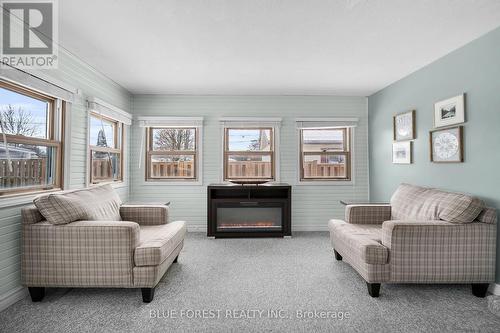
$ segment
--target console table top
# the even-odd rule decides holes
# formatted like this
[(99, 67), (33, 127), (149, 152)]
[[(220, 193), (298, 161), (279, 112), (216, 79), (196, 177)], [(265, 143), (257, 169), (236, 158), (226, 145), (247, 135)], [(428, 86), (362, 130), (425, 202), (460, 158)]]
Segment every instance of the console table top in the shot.
[(258, 188), (265, 187), (290, 187), (290, 185), (286, 183), (274, 183), (254, 184), (244, 184), (224, 183), (215, 183), (213, 184), (209, 184), (208, 187), (229, 187), (234, 188), (232, 187), (239, 188), (258, 187)]

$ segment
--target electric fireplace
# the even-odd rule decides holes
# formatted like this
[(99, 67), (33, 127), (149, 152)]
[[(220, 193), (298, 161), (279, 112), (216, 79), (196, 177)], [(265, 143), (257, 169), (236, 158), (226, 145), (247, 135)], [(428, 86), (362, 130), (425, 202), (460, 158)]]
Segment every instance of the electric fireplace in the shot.
[(291, 186), (284, 184), (245, 185), (221, 184), (221, 185), (208, 185), (208, 218), (207, 235), (213, 237), (276, 237), (291, 236)]

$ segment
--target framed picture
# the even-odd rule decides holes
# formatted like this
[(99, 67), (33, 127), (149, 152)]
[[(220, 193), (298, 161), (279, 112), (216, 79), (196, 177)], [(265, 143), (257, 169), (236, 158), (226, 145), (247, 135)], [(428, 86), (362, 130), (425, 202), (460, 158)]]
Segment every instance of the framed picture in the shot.
[(394, 142), (393, 145), (393, 164), (411, 164), (412, 162), (412, 141), (406, 141), (404, 142)]
[(452, 98), (435, 103), (434, 126), (436, 128), (448, 126), (463, 123), (465, 122), (465, 113), (464, 98), (464, 94), (462, 94)]
[(463, 162), (463, 125), (450, 128), (442, 129), (430, 131), (430, 156), (431, 162), (444, 163), (452, 163)]
[(393, 117), (393, 139), (396, 141), (400, 141), (411, 140), (415, 139), (415, 110), (410, 111), (398, 114)]

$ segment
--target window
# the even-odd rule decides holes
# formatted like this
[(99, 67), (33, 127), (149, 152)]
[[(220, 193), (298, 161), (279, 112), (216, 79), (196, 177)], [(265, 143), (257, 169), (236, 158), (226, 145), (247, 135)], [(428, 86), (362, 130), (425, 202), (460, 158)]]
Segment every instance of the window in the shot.
[(329, 129), (300, 129), (300, 146), (301, 180), (350, 180), (351, 176), (351, 172), (350, 167), (351, 163), (350, 144), (350, 128), (331, 128)]
[(146, 179), (150, 181), (163, 180), (197, 180), (198, 174), (198, 128), (170, 127), (149, 127), (147, 130), (147, 166)]
[(273, 128), (225, 128), (224, 137), (224, 180), (275, 180), (274, 145), (274, 133)]
[(122, 181), (122, 167), (123, 145), (123, 124), (120, 122), (93, 112), (91, 112), (89, 118), (89, 132), (90, 184), (96, 184), (106, 182), (117, 182)]
[(6, 82), (0, 82), (0, 129), (1, 133), (0, 154), (0, 195), (16, 194), (62, 188), (62, 147), (61, 143), (62, 133), (62, 108), (57, 108), (58, 100)]

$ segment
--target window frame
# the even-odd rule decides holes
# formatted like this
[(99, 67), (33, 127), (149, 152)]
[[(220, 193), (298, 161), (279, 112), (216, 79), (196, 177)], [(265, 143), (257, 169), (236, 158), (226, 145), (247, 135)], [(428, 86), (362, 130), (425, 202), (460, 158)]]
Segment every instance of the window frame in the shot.
[[(230, 126), (224, 127), (223, 142), (223, 181), (240, 180), (260, 180), (275, 181), (277, 180), (276, 169), (276, 131), (275, 127), (271, 126), (249, 126), (241, 127)], [(264, 156), (271, 155), (271, 178), (228, 178), (228, 155), (259, 155)], [(248, 150), (242, 151), (229, 151), (229, 136), (228, 134), (229, 130), (270, 130), (271, 134), (270, 139), (271, 143), (269, 151), (252, 151)]]
[[(330, 128), (303, 128), (299, 129), (299, 182), (305, 183), (306, 182), (325, 182), (329, 183), (334, 182), (345, 182), (347, 183), (352, 182), (352, 161), (353, 157), (352, 150), (352, 128), (348, 127), (332, 127)], [(346, 164), (346, 177), (304, 177), (304, 155), (318, 155), (320, 156), (337, 155), (345, 156)], [(304, 130), (343, 130), (343, 151), (336, 151), (322, 152), (318, 151), (304, 152), (304, 139), (303, 134)]]
[[(89, 184), (90, 186), (102, 184), (112, 184), (123, 183), (124, 163), (124, 124), (118, 120), (91, 110), (89, 113), (88, 122), (89, 126), (88, 131), (89, 140), (88, 147), (88, 164), (89, 168), (88, 173)], [(94, 181), (92, 158), (92, 152), (101, 152), (105, 153), (118, 154), (120, 158), (119, 166), (119, 175), (118, 179), (107, 179), (100, 181)], [(114, 132), (114, 148), (94, 146), (90, 144), (91, 117), (104, 120), (113, 124)]]
[[(64, 172), (63, 168), (64, 158), (64, 151), (63, 146), (65, 135), (65, 120), (66, 102), (60, 99), (50, 96), (20, 85), (2, 80), (0, 80), (0, 88), (2, 88), (28, 97), (47, 102), (49, 106), (49, 110), (47, 111), (46, 138), (39, 138), (20, 135), (5, 134), (8, 143), (13, 144), (21, 144), (46, 147), (55, 148), (56, 152), (54, 171), (53, 184), (39, 185), (8, 189), (0, 189), (0, 198), (5, 198), (14, 196), (27, 195), (62, 190), (64, 186)], [(0, 137), (4, 136), (0, 132)], [(3, 146), (3, 138), (1, 143)]]
[[(178, 182), (188, 184), (192, 183), (197, 184), (200, 182), (200, 153), (200, 139), (201, 129), (197, 126), (151, 126), (145, 128), (146, 141), (145, 162), (146, 166), (145, 175), (145, 179), (146, 183), (152, 183), (156, 182), (167, 183), (173, 183)], [(193, 155), (193, 177), (155, 177), (151, 176), (151, 157), (154, 155), (170, 156), (189, 155)], [(189, 129), (194, 130), (195, 135), (194, 146), (194, 150), (153, 150), (153, 133), (155, 129)]]

